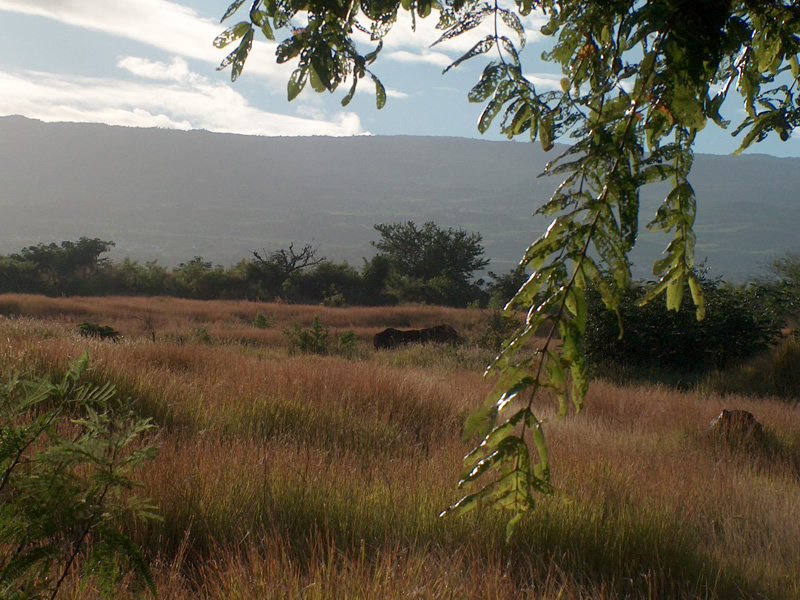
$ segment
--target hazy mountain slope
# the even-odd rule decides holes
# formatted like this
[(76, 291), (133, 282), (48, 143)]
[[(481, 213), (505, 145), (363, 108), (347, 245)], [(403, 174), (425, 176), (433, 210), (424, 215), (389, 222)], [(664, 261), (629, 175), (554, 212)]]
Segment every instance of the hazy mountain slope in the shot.
[[(555, 153), (543, 154), (537, 145), (452, 138), (394, 137), (330, 138), (271, 138), (166, 130), (122, 128), (88, 124), (46, 124), (17, 117), (0, 118), (0, 254), (42, 241), (59, 241), (84, 235), (117, 241), (116, 257), (129, 256), (172, 264), (200, 255), (225, 265), (247, 256), (250, 249), (314, 241), (328, 257), (356, 262), (371, 253), (369, 242), (376, 239), (373, 223), (413, 219), (481, 231), (495, 271), (509, 267), (546, 224), (529, 216), (558, 183), (553, 179), (536, 177)], [(702, 201), (696, 229), (700, 237), (698, 258), (707, 257), (715, 273), (743, 279), (776, 254), (798, 246), (794, 234), (800, 221), (796, 191), (800, 182), (800, 159), (778, 159), (761, 156), (733, 157), (699, 156), (692, 181)], [(644, 277), (667, 240), (643, 233), (637, 253), (637, 274)], [(645, 203), (644, 225), (658, 195), (654, 192)]]

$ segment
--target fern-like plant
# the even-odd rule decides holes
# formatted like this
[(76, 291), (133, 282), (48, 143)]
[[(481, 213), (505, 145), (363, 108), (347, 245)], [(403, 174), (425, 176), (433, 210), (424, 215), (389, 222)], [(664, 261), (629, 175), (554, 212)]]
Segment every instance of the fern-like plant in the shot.
[(157, 519), (150, 504), (129, 492), (139, 484), (132, 479), (133, 472), (145, 461), (156, 456), (156, 447), (140, 443), (141, 438), (155, 427), (149, 420), (136, 417), (128, 405), (117, 400), (114, 385), (97, 385), (83, 381), (89, 362), (89, 354), (85, 353), (71, 364), (64, 378), (57, 384), (45, 379), (10, 374), (0, 386), (0, 597), (9, 600), (55, 598), (66, 579), (76, 572), (92, 578), (107, 595), (111, 595), (122, 574), (132, 569), (141, 583), (155, 594), (155, 587), (143, 553), (124, 533), (122, 523), (128, 519)]

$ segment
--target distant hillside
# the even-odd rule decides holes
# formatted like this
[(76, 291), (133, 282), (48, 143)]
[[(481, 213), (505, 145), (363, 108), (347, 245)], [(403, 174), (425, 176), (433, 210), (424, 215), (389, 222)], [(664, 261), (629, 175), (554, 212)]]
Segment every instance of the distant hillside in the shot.
[[(91, 124), (47, 124), (18, 117), (0, 118), (0, 253), (6, 254), (35, 243), (74, 239), (82, 235), (116, 241), (115, 258), (126, 256), (172, 265), (198, 255), (226, 265), (248, 256), (250, 249), (270, 249), (313, 240), (327, 257), (359, 264), (361, 257), (371, 255), (374, 223), (412, 220), (481, 231), (493, 270), (505, 270), (518, 260), (525, 248), (547, 225), (530, 215), (549, 195), (558, 181), (537, 176), (556, 153), (544, 154), (536, 144), (433, 137), (274, 138), (166, 130), (125, 128)], [(796, 233), (800, 224), (800, 160), (755, 155), (740, 157), (697, 156), (692, 182), (701, 201), (697, 223), (699, 260), (707, 257), (714, 274), (740, 280), (755, 274), (768, 260), (787, 250), (800, 250)], [(636, 252), (637, 276), (646, 277), (668, 239), (643, 232)], [(642, 230), (654, 209), (659, 193), (653, 189), (643, 203)]]

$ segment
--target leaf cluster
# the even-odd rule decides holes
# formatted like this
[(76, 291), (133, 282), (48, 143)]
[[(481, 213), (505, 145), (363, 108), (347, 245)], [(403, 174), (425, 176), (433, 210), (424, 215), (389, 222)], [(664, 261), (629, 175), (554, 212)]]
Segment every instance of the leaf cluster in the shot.
[(140, 419), (117, 401), (115, 388), (111, 384), (95, 385), (84, 381), (89, 355), (85, 353), (71, 364), (64, 378), (56, 384), (44, 379), (12, 375), (0, 385), (0, 596), (7, 599), (54, 598), (67, 576), (76, 568), (85, 576), (90, 576), (110, 595), (123, 573), (132, 569), (143, 584), (155, 593), (153, 581), (143, 553), (122, 531), (124, 520), (157, 518), (150, 504), (130, 493), (138, 484), (132, 477), (135, 470), (155, 455), (156, 449), (139, 441), (154, 428), (149, 419)]

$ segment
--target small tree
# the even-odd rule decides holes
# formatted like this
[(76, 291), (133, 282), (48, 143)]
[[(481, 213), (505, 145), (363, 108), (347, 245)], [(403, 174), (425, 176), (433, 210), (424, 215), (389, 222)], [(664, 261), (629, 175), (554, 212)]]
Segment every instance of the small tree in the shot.
[(92, 293), (92, 279), (97, 273), (98, 268), (107, 261), (101, 255), (110, 251), (115, 246), (114, 242), (93, 238), (82, 237), (77, 241), (64, 241), (60, 243), (40, 244), (23, 248), (19, 254), (11, 255), (10, 258), (20, 263), (33, 265), (42, 288), (35, 291), (44, 291), (49, 294), (63, 294)]
[(465, 306), (481, 296), (480, 286), (472, 281), (474, 272), (483, 268), (490, 262), (483, 257), (484, 251), (481, 234), (453, 228), (444, 229), (431, 222), (426, 222), (419, 228), (412, 220), (405, 223), (380, 224), (374, 226), (380, 234), (382, 239), (372, 244), (388, 262), (392, 277), (389, 283), (398, 289), (399, 295), (407, 300), (458, 306)]
[(325, 257), (318, 256), (318, 249), (308, 243), (300, 250), (295, 252), (294, 243), (290, 243), (289, 248), (268, 252), (264, 249), (260, 251), (250, 251), (254, 258), (250, 263), (250, 268), (248, 274), (248, 279), (257, 282), (265, 294), (272, 297), (282, 295), (285, 289), (290, 289), (288, 282), (292, 275), (310, 267), (316, 266), (325, 261)]

